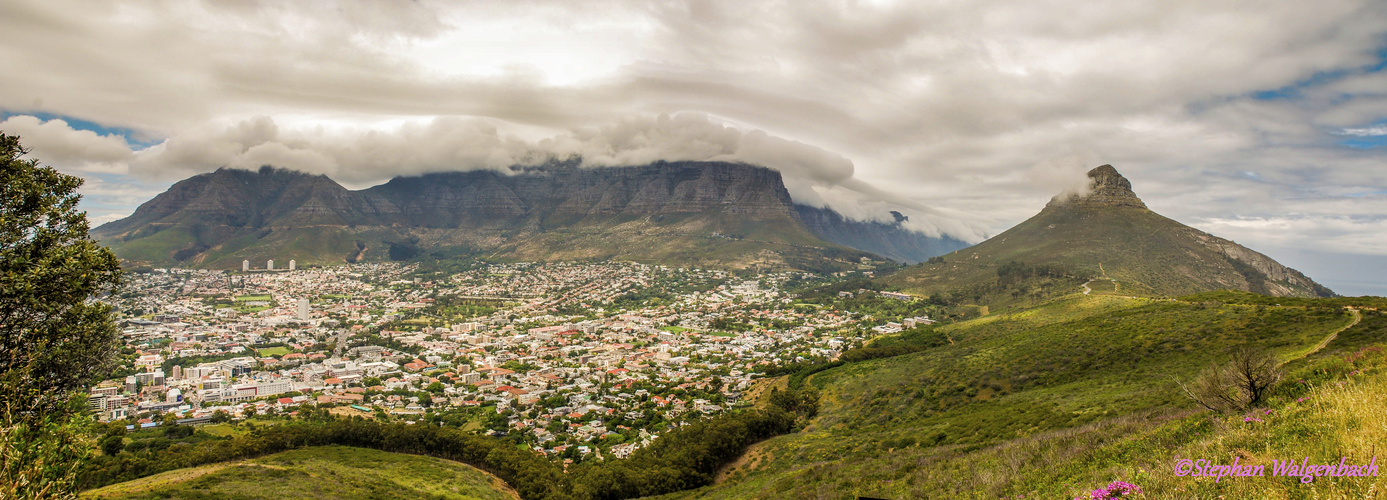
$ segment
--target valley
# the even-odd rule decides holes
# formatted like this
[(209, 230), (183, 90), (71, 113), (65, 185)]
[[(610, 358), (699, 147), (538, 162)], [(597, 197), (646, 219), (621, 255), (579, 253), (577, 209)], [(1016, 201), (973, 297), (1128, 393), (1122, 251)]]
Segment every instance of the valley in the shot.
[[(1285, 413), (1288, 426), (1332, 409), (1302, 406), (1307, 397), (1334, 400), (1354, 409), (1366, 404), (1346, 383), (1373, 390), (1387, 333), (1381, 298), (1342, 298), (1300, 273), (1251, 250), (1150, 212), (1112, 166), (1090, 170), (1087, 195), (1059, 195), (1036, 216), (978, 245), (941, 254), (951, 242), (907, 238), (889, 223), (848, 223), (842, 216), (770, 203), (750, 212), (733, 204), (716, 209), (675, 198), (641, 216), (590, 213), (519, 211), (488, 223), (437, 212), (427, 217), (473, 221), (374, 226), (396, 236), (348, 245), (362, 261), (334, 265), (310, 256), (305, 267), (216, 269), (248, 251), (300, 257), (303, 243), (333, 242), (332, 225), (274, 226), (289, 245), (212, 246), (198, 254), (215, 269), (140, 268), (135, 290), (121, 295), (129, 362), (124, 386), (117, 377), (97, 385), (104, 419), (141, 437), (92, 462), (87, 484), (100, 486), (181, 468), (329, 444), (458, 460), (493, 472), (525, 498), (988, 498), (1081, 496), (1094, 489), (1139, 488), (1158, 498), (1179, 498), (1182, 491), (1223, 491), (1158, 473), (1176, 450), (1220, 448), (1229, 439), (1289, 432), (1280, 427), (1250, 428)], [(1261, 352), (1286, 379), (1236, 414), (1210, 413), (1184, 389), (1245, 352)], [(681, 193), (748, 191), (716, 183), (747, 173), (743, 167), (684, 165)], [(400, 178), (362, 199), (442, 189), (461, 180), (445, 176), (426, 188)], [(495, 243), (466, 249), (443, 243), (457, 224)], [(901, 267), (842, 242), (863, 241), (892, 260), (924, 260)], [(658, 168), (606, 174), (664, 179), (669, 172)], [(262, 170), (248, 178), (305, 181), (291, 173)], [(1331, 492), (1363, 492), (1361, 482), (1335, 482)], [(178, 429), (220, 420), (219, 434)], [(121, 235), (138, 248), (147, 229)], [(404, 217), (386, 209), (369, 217)]]

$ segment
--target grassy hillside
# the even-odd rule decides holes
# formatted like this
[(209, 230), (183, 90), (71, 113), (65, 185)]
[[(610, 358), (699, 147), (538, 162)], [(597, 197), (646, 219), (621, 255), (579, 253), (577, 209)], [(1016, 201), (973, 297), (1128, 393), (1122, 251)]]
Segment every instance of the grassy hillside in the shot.
[[(928, 342), (920, 352), (848, 364), (814, 374), (806, 380), (822, 392), (820, 415), (801, 433), (773, 438), (750, 449), (740, 462), (725, 470), (718, 485), (674, 495), (668, 498), (841, 498), (857, 495), (886, 498), (985, 498), (1012, 497), (1069, 498), (1112, 480), (1135, 477), (1111, 472), (1103, 450), (1164, 426), (1172, 426), (1152, 440), (1189, 430), (1215, 428), (1179, 391), (1171, 377), (1189, 380), (1202, 368), (1222, 359), (1230, 347), (1249, 344), (1267, 347), (1285, 359), (1297, 358), (1355, 318), (1332, 302), (1287, 307), (1237, 302), (1240, 295), (1225, 296), (1225, 301), (1175, 301), (1074, 294), (1035, 309), (955, 324), (914, 335), (933, 339), (942, 333), (945, 342)], [(1387, 319), (1375, 311), (1363, 311), (1363, 321), (1339, 334), (1324, 350), (1286, 365), (1301, 372), (1344, 352), (1387, 341)], [(1149, 471), (1159, 463), (1125, 462)], [(878, 346), (900, 345), (900, 341), (882, 340)]]
[(346, 499), (423, 498), (469, 500), (507, 500), (519, 497), (497, 478), (464, 464), (434, 458), (339, 446), (323, 446), (279, 453), (256, 459), (175, 470), (86, 492), (80, 497), (86, 499), (273, 499), (296, 498)]

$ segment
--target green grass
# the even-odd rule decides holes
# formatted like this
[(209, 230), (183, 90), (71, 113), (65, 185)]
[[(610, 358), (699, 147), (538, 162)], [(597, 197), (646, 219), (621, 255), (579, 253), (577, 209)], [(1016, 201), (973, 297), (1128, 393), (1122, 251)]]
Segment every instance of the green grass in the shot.
[(687, 331), (691, 331), (691, 329), (683, 327), (675, 326), (664, 326), (659, 328), (661, 330), (677, 334), (682, 333)]
[(197, 427), (197, 429), (217, 437), (233, 437), (244, 432), (244, 431), (237, 429), (233, 424), (211, 424)]
[(243, 295), (235, 297), (235, 301), (239, 302), (260, 301), (271, 301), (273, 300), (272, 296), (268, 295)]
[(433, 458), (338, 446), (323, 446), (279, 453), (257, 459), (175, 470), (82, 493), (82, 498), (137, 499), (272, 499), (295, 498), (341, 499), (416, 498), (454, 499), (511, 499), (516, 497), (496, 478), (464, 464)]
[[(1172, 376), (1187, 380), (1235, 345), (1256, 344), (1288, 357), (1352, 321), (1349, 313), (1333, 307), (1281, 307), (1074, 295), (1017, 314), (1000, 314), (938, 328), (955, 342), (906, 355), (849, 364), (813, 375), (808, 381), (822, 392), (820, 415), (802, 432), (770, 439), (749, 453), (758, 460), (730, 469), (728, 482), (673, 497), (744, 498), (837, 498), (847, 494), (891, 498), (953, 497), (997, 498), (1004, 492), (1025, 492), (1045, 484), (1046, 498), (1059, 498), (1064, 484), (1042, 483), (1050, 472), (1004, 454), (981, 460), (989, 467), (1009, 467), (1007, 476), (975, 469), (967, 459), (992, 450), (1066, 435), (1079, 442), (1115, 442), (1138, 430), (1146, 431), (1195, 410), (1172, 382)], [(1366, 320), (1340, 335), (1341, 340), (1378, 336), (1383, 325)], [(1102, 485), (1074, 481), (1069, 486), (1090, 488)], [(1082, 429), (1107, 429), (1110, 438)]]
[(281, 356), (292, 352), (288, 347), (280, 346), (279, 347), (275, 347), (260, 349), (256, 349), (258, 356), (262, 357)]

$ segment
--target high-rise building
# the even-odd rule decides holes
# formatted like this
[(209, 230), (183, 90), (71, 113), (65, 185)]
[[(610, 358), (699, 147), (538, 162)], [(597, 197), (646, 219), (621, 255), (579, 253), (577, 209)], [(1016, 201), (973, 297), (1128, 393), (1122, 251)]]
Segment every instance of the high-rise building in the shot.
[(272, 259), (267, 261), (267, 270), (273, 270), (274, 268), (274, 262)]
[(289, 262), (288, 268), (291, 272), (292, 271), (296, 269), (296, 261), (291, 259)]
[(308, 320), (310, 313), (310, 301), (306, 298), (302, 298), (298, 300), (297, 307), (298, 319), (303, 320)]
[(242, 272), (246, 272), (250, 270), (250, 264), (249, 260), (243, 260), (242, 267)]
[(171, 370), (172, 380), (179, 380), (183, 379), (183, 376), (181, 366), (177, 365), (173, 365)]

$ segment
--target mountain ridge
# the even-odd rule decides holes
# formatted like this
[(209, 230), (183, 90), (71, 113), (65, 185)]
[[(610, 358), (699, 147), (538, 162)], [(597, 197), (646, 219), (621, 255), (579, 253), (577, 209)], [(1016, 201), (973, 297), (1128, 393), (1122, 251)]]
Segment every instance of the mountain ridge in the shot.
[[(129, 261), (194, 267), (237, 268), (243, 259), (258, 263), (272, 258), (318, 264), (411, 255), (433, 248), (451, 248), (450, 253), (470, 253), (529, 260), (613, 258), (730, 266), (799, 264), (827, 258), (845, 269), (865, 251), (908, 262), (962, 246), (941, 238), (942, 248), (923, 235), (880, 234), (908, 232), (899, 226), (872, 226), (839, 217), (835, 225), (852, 227), (841, 231), (831, 223), (806, 227), (777, 170), (744, 164), (715, 162), (659, 162), (646, 166), (586, 168), (563, 164), (513, 169), (509, 172), (479, 170), (396, 177), (385, 183), (353, 192), (327, 177), (267, 167), (254, 171), (224, 168), (185, 179), (139, 207), (132, 216), (100, 226), (91, 233)], [(871, 235), (861, 245), (840, 236), (823, 237), (825, 233)], [(374, 251), (385, 248), (403, 250), (389, 253)]]

